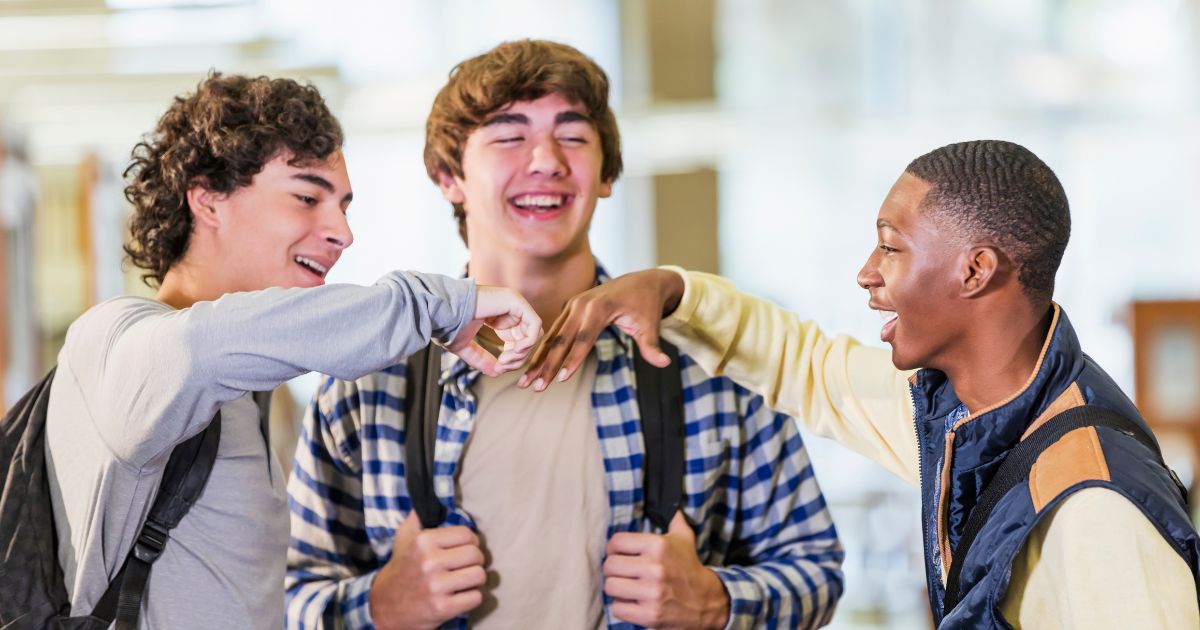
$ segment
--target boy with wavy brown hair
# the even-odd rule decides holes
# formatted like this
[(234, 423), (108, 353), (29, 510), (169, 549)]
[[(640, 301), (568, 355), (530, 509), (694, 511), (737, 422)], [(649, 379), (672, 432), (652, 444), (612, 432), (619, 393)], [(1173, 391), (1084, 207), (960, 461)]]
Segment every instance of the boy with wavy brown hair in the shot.
[[(194, 93), (176, 98), (149, 137), (135, 147), (126, 196), (135, 208), (127, 252), (157, 292), (153, 298), (118, 297), (90, 308), (68, 330), (50, 393), (45, 432), (47, 470), (61, 566), (73, 616), (89, 616), (116, 575), (129, 586), (136, 539), (138, 563), (153, 546), (142, 526), (174, 447), (215, 425), (220, 443), (204, 491), (161, 547), (134, 623), (147, 628), (278, 628), (283, 620), (281, 596), (287, 528), (282, 472), (272, 454), (252, 392), (268, 390), (310, 369), (352, 377), (376, 370), (437, 339), (490, 374), (518, 364), (539, 332), (539, 319), (514, 292), (428, 274), (392, 272), (372, 286), (325, 285), (325, 276), (353, 240), (345, 213), (353, 197), (342, 151), (342, 131), (316, 89), (291, 80), (212, 75), (201, 82)], [(509, 343), (497, 359), (471, 341), (482, 323), (493, 326)]]
[[(841, 592), (841, 548), (794, 422), (726, 379), (708, 377), (686, 356), (680, 357), (686, 461), (680, 508), (653, 526), (645, 511), (645, 448), (631, 340), (611, 329), (600, 340), (576, 386), (537, 396), (516, 387), (516, 377), (486, 378), (450, 356), (431, 377), (444, 383), (432, 466), (433, 490), (448, 514), (442, 527), (423, 529), (408, 490), (412, 463), (406, 457), (407, 366), (399, 365), (354, 381), (327, 378), (310, 407), (289, 490), (293, 515), (287, 591), (287, 627), (405, 628), (470, 627), (480, 628), (813, 627), (827, 621)], [(599, 199), (608, 197), (621, 170), (619, 135), (608, 101), (609, 81), (597, 64), (574, 48), (554, 42), (527, 40), (506, 43), (456, 66), (434, 103), (427, 124), (426, 167), (452, 206), (469, 253), (468, 276), (518, 290), (544, 319), (553, 319), (568, 299), (608, 278), (592, 254), (588, 230)]]

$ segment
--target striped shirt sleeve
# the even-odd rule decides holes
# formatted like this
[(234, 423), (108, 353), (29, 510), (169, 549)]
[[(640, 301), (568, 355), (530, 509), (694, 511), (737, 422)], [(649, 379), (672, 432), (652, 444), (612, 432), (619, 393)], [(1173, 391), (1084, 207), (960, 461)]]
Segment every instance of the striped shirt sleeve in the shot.
[(828, 623), (843, 589), (842, 561), (844, 553), (794, 420), (767, 408), (761, 397), (744, 393), (738, 397), (745, 435), (741, 458), (737, 460), (740, 491), (739, 505), (726, 507), (737, 516), (739, 533), (722, 567), (711, 567), (723, 582), (730, 597), (730, 616), (727, 628), (815, 628)]
[(288, 489), (291, 527), (285, 582), (285, 627), (291, 630), (327, 628), (371, 628), (368, 594), (380, 561), (368, 543), (362, 499), (362, 462), (357, 430), (360, 408), (357, 383), (326, 378), (306, 411)]

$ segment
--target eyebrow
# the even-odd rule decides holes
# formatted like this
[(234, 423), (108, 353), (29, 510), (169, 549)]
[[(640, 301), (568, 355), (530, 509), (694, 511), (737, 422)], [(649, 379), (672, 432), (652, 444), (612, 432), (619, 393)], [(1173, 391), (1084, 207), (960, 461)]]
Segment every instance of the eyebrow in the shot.
[[(492, 116), (485, 120), (481, 126), (485, 127), (494, 125), (505, 124), (522, 124), (527, 125), (531, 123), (526, 115), (518, 113), (500, 113)], [(583, 122), (589, 124), (592, 122), (590, 118), (582, 113), (572, 110), (559, 112), (555, 117), (554, 122), (555, 125), (576, 122)]]
[[(333, 184), (321, 176), (310, 173), (300, 173), (292, 175), (292, 178), (313, 184), (331, 193), (336, 192)], [(348, 192), (342, 199), (343, 203), (352, 201), (353, 197), (353, 192)]]
[(885, 220), (879, 219), (876, 224), (877, 229), (888, 229), (902, 235), (904, 234), (903, 232)]
[(500, 113), (492, 116), (485, 120), (481, 126), (485, 127), (488, 126), (502, 124), (522, 124), (529, 125), (529, 118), (523, 114), (515, 113)]
[(588, 116), (576, 111), (572, 110), (561, 112), (555, 116), (555, 125), (573, 122), (582, 122), (591, 124), (591, 120)]

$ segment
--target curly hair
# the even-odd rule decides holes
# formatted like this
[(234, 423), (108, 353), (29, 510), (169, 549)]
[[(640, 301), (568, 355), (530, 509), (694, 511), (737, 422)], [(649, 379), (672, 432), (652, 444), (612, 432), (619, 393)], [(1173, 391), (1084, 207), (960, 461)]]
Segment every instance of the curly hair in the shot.
[(967, 240), (993, 243), (1012, 259), (1018, 270), (1018, 279), (1025, 294), (1036, 303), (1051, 300), (1055, 277), (1070, 236), (1071, 221), (1067, 196), (1055, 172), (1033, 153), (1021, 145), (999, 140), (979, 140), (952, 144), (934, 150), (913, 160), (905, 171), (933, 185), (920, 206), (939, 221)]
[[(555, 92), (582, 108), (598, 132), (602, 153), (601, 179), (614, 182), (622, 171), (620, 137), (615, 117), (608, 104), (609, 82), (607, 75), (594, 61), (573, 47), (545, 40), (519, 40), (503, 43), (485, 53), (459, 63), (450, 73), (449, 80), (436, 97), (426, 123), (426, 139), (424, 158), (429, 177), (437, 184), (442, 174), (463, 177), (462, 152), (468, 137), (491, 114), (513, 102), (534, 100)], [(461, 239), (467, 243), (465, 212), (461, 204), (453, 204)]]
[(141, 277), (147, 285), (161, 284), (168, 270), (185, 255), (193, 228), (193, 217), (187, 201), (187, 189), (199, 183), (212, 192), (227, 194), (249, 184), (267, 162), (286, 150), (293, 166), (322, 162), (343, 145), (343, 131), (316, 88), (289, 80), (212, 73), (199, 83), (194, 94), (176, 97), (151, 134), (132, 149), (132, 162), (123, 174), (129, 179), (124, 195), (134, 208), (130, 226), (130, 241), (123, 247), (131, 263), (147, 272)]

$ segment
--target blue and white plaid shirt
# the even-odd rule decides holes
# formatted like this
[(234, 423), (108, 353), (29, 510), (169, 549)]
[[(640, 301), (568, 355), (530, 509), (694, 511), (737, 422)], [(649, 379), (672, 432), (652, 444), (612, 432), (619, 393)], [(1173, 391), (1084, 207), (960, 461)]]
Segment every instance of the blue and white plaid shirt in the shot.
[[(686, 428), (685, 514), (696, 527), (697, 556), (720, 577), (730, 597), (729, 628), (814, 628), (828, 622), (843, 588), (842, 549), (794, 419), (766, 408), (762, 399), (724, 378), (712, 378), (684, 354), (679, 361), (684, 392)], [(412, 508), (405, 479), (405, 365), (401, 364), (349, 383), (326, 377), (307, 410), (288, 489), (292, 523), (286, 582), (286, 628), (372, 628), (367, 597), (376, 571), (390, 559), (395, 531)], [(643, 511), (643, 444), (634, 380), (633, 353), (637, 351), (630, 338), (609, 327), (595, 344), (597, 365), (591, 401), (603, 456), (610, 508), (608, 533), (652, 531)], [(445, 525), (473, 525), (470, 514), (454, 504), (455, 473), (478, 408), (471, 388), (480, 373), (447, 354), (443, 372), (444, 390), (435, 451), (434, 488), (449, 512)], [(636, 628), (612, 615), (611, 600), (605, 596), (607, 628)], [(443, 627), (466, 628), (465, 617)], [(598, 266), (599, 281), (607, 279)]]

